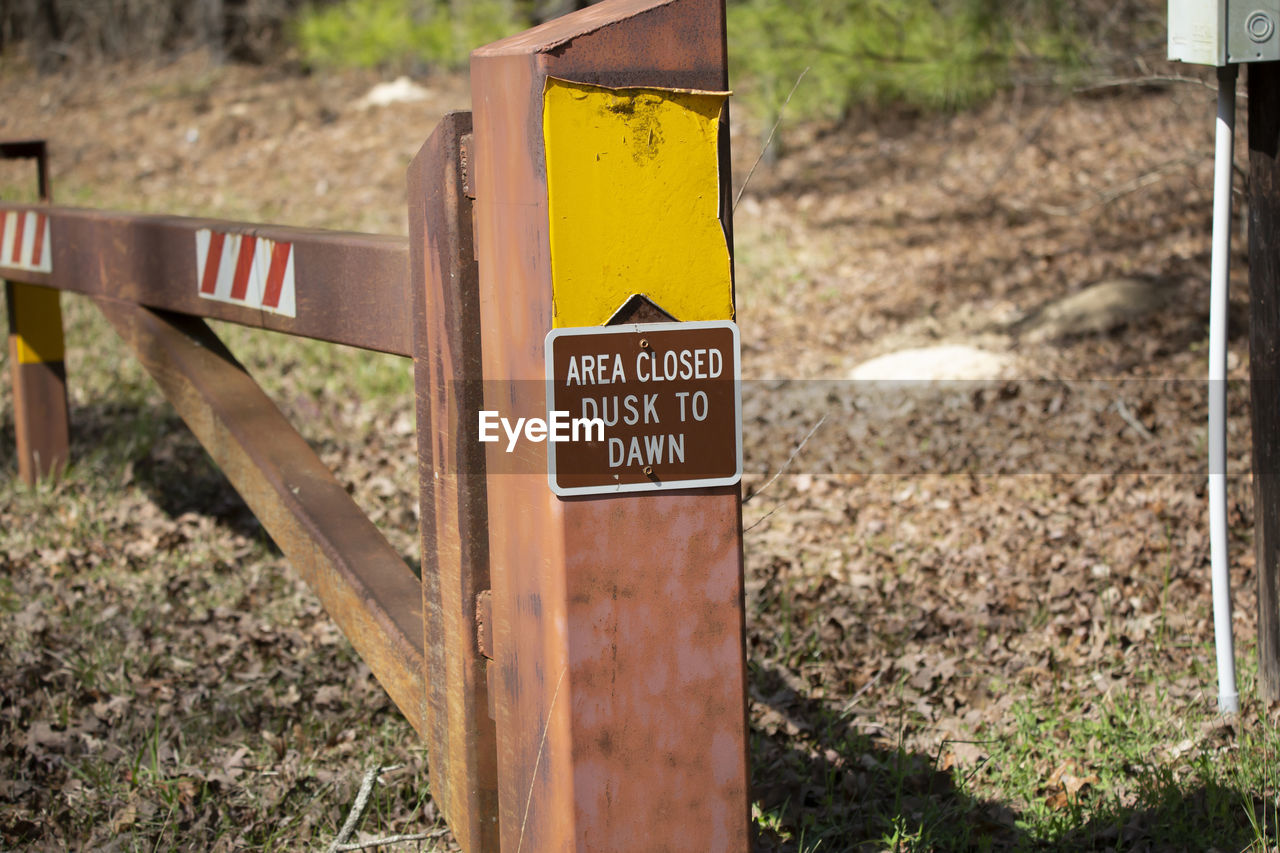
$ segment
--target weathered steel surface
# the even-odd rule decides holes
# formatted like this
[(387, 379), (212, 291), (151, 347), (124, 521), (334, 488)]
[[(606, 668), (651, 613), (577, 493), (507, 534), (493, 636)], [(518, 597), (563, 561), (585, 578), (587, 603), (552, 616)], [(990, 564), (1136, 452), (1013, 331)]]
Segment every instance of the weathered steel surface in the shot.
[(288, 558), (299, 571), (408, 720), (420, 733), (426, 730), (420, 582), (307, 444), (202, 320), (157, 312), (123, 302), (97, 297), (96, 302)]
[[(20, 281), (172, 311), (406, 356), (412, 355), (412, 331), (408, 283), (408, 244), (404, 238), (237, 223), (184, 217), (142, 215), (62, 207), (0, 204), (0, 211), (38, 210), (48, 215), (51, 224), (52, 272), (44, 273), (8, 268), (0, 257), (0, 275)], [(203, 229), (254, 236), (292, 245), (296, 282), (296, 318), (255, 308), (200, 298), (197, 264), (196, 232)]]
[[(19, 475), (30, 486), (40, 478), (57, 473), (69, 458), (69, 424), (61, 313), (58, 294), (29, 284), (6, 281), (5, 290), (9, 327), (9, 362), (14, 391), (14, 416)], [(0, 159), (35, 159), (37, 168), (37, 190), (42, 203), (51, 202), (45, 140), (0, 142)]]
[(473, 853), (498, 849), (495, 728), (489, 713), (485, 660), (479, 650), (475, 619), (477, 595), (489, 585), (487, 514), (484, 483), (485, 454), (468, 430), (482, 404), (479, 301), (472, 231), (472, 206), (463, 187), (461, 140), (471, 129), (470, 113), (447, 114), (413, 161), (407, 172), (415, 339), (414, 359), (417, 406), (423, 566), (422, 591), (427, 673), (427, 736), (432, 790), (463, 850)]
[[(15, 338), (11, 332), (9, 351), (10, 369), (14, 392), (14, 415), (19, 477), (30, 486), (41, 478), (57, 474), (68, 460), (69, 421), (65, 385), (66, 375), (64, 362), (21, 363), (17, 357)], [(10, 287), (22, 287), (8, 282)], [(11, 306), (10, 317), (15, 316)]]
[(57, 474), (68, 460), (69, 426), (61, 314), (58, 291), (10, 281), (4, 283), (9, 325), (8, 347), (10, 370), (14, 391), (14, 416), (19, 475), (29, 485), (44, 477)]
[(1250, 365), (1252, 413), (1252, 451), (1255, 516), (1255, 542), (1258, 572), (1258, 636), (1260, 693), (1265, 702), (1280, 700), (1280, 63), (1252, 63), (1248, 70), (1248, 123), (1250, 175), (1249, 182)]
[[(545, 445), (531, 445), (504, 463), (518, 472), (488, 477), (500, 802), (502, 848), (507, 851), (594, 850), (740, 851), (749, 848), (740, 494), (737, 487), (649, 496), (557, 499), (547, 486)], [(541, 100), (547, 76), (606, 86), (643, 86), (725, 90), (724, 13), (720, 0), (622, 0), (599, 5), (476, 51), (472, 56), (475, 182), (487, 407), (512, 418), (543, 415), (543, 339), (553, 322)], [(722, 146), (721, 211), (728, 212), (728, 175)], [(490, 469), (503, 449), (491, 444)]]

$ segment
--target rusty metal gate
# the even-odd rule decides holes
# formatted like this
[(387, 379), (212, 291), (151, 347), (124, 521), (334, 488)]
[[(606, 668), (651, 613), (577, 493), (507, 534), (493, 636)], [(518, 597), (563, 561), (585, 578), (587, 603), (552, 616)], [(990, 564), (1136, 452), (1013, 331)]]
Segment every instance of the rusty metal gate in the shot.
[[(40, 204), (0, 204), (0, 272), (6, 283), (20, 476), (30, 483), (67, 463), (67, 410), (59, 291), (82, 294), (100, 308), (321, 601), (427, 745), (432, 792), (464, 850), (744, 851), (749, 845), (740, 489), (733, 475), (710, 481), (688, 473), (681, 437), (679, 466), (643, 465), (632, 489), (559, 495), (548, 484), (548, 445), (526, 445), (518, 455), (475, 439), (478, 412), (545, 415), (548, 338), (620, 324), (730, 328), (733, 316), (723, 0), (609, 0), (472, 53), (473, 112), (447, 115), (408, 168), (409, 239), (53, 206), (43, 141), (3, 143), (0, 156), (35, 159), (39, 168)], [(211, 318), (413, 358), (415, 374), (423, 568), (420, 581), (203, 320)], [(724, 417), (702, 443), (739, 442)]]

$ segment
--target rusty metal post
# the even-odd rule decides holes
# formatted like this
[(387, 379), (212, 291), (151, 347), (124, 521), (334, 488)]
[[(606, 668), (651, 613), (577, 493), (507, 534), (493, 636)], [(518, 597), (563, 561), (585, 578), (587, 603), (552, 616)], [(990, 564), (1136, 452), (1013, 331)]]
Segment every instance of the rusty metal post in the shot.
[(484, 447), (469, 438), (468, 428), (482, 406), (480, 312), (470, 203), (462, 159), (471, 129), (471, 114), (462, 112), (446, 115), (409, 167), (410, 276), (414, 311), (414, 351), (422, 541), (422, 587), (427, 700), (427, 733), (432, 794), (464, 852), (479, 853), (498, 850), (495, 728), (489, 706), (486, 659), (478, 642), (476, 618), (477, 596), (489, 587)]
[[(9, 339), (8, 350), (14, 393), (14, 415), (19, 473), (26, 484), (34, 484), (39, 478), (57, 473), (68, 460), (69, 428), (63, 330), (59, 292), (45, 287), (5, 281)], [(19, 264), (25, 268), (42, 268), (48, 252), (48, 221), (42, 214), (0, 214), (0, 253), (8, 265)], [(38, 191), (42, 202), (51, 202), (45, 141), (39, 140), (0, 143), (0, 158), (36, 159)]]
[[(557, 498), (548, 485), (546, 444), (527, 444), (511, 454), (489, 444), (487, 489), (496, 675), (492, 680), (497, 718), (501, 846), (504, 851), (745, 851), (750, 844), (740, 494), (738, 485), (611, 496)], [(556, 129), (544, 96), (555, 86), (564, 105), (601, 103), (600, 120), (625, 122), (623, 147), (586, 153), (585, 172), (598, 163), (662, 160), (673, 138), (636, 109), (650, 103), (657, 111), (680, 100), (680, 89), (722, 94), (727, 84), (722, 0), (609, 0), (472, 53), (476, 218), (487, 408), (511, 418), (544, 416), (544, 338), (553, 327), (602, 325), (639, 294), (679, 321), (733, 319), (728, 249), (727, 133), (719, 100), (719, 136), (711, 134), (710, 175), (690, 176), (702, 198), (679, 197), (669, 213), (709, 203), (723, 261), (708, 281), (697, 272), (707, 260), (680, 243), (652, 243), (663, 219), (633, 219), (632, 199), (606, 180), (584, 195), (640, 247), (612, 244), (571, 284), (553, 272), (576, 247), (554, 242), (546, 141)], [(637, 264), (656, 258), (684, 270), (663, 294), (638, 286), (627, 300), (631, 266), (610, 262), (625, 249)], [(594, 87), (626, 87), (616, 98)]]

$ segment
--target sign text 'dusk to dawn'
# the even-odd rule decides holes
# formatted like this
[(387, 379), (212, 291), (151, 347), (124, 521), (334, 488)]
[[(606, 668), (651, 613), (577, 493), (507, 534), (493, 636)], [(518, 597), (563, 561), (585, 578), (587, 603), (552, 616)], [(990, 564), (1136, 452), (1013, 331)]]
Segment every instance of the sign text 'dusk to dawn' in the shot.
[(742, 468), (740, 435), (739, 348), (737, 329), (732, 322), (688, 322), (563, 329), (552, 330), (546, 341), (549, 412), (565, 412), (569, 417), (603, 421), (605, 434), (592, 433), (592, 440), (548, 443), (550, 484), (559, 495), (601, 494), (726, 485), (738, 482)]

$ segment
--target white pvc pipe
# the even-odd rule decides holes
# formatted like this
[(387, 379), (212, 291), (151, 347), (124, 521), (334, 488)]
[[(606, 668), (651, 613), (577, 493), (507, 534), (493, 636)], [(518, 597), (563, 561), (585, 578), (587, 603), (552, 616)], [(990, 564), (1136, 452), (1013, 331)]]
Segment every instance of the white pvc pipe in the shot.
[(1226, 383), (1228, 288), (1229, 282), (1233, 152), (1235, 113), (1235, 88), (1238, 65), (1218, 67), (1218, 85), (1212, 237), (1209, 354), (1209, 472), (1208, 477), (1212, 590), (1219, 693), (1218, 704), (1220, 713), (1236, 713), (1239, 708), (1234, 662), (1229, 572), (1226, 479)]

